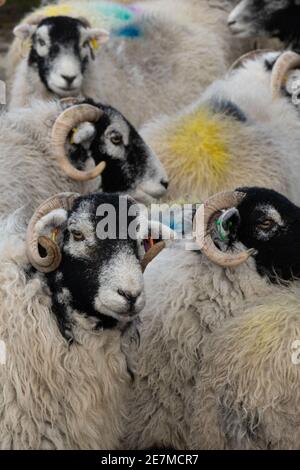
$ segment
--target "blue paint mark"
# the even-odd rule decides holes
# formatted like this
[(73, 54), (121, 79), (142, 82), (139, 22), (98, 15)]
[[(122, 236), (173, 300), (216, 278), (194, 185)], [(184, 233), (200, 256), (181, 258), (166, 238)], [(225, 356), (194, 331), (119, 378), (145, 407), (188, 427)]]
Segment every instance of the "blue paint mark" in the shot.
[(113, 35), (120, 37), (131, 38), (138, 38), (142, 36), (142, 32), (141, 32), (140, 28), (134, 25), (128, 25), (115, 30), (114, 32), (113, 30)]
[(112, 17), (118, 20), (123, 21), (129, 21), (133, 19), (135, 15), (133, 11), (127, 8), (116, 4), (114, 5), (102, 3), (96, 7), (104, 16)]

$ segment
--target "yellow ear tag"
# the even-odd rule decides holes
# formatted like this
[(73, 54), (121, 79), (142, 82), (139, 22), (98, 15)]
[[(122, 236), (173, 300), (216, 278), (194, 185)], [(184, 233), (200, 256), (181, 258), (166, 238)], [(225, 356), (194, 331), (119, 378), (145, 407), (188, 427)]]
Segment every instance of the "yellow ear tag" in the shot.
[(78, 128), (73, 128), (72, 130), (72, 134), (70, 138), (70, 144), (74, 144), (74, 137), (78, 130)]
[(99, 48), (99, 44), (97, 40), (95, 39), (91, 39), (90, 42), (90, 44), (92, 48), (93, 49), (95, 50)]
[(32, 41), (31, 38), (29, 39), (25, 39), (21, 41), (20, 46), (20, 51), (22, 58), (28, 57), (27, 56), (30, 50), (32, 45)]
[(52, 231), (51, 238), (51, 240), (54, 242), (56, 242), (56, 239), (59, 232), (59, 230), (60, 229), (56, 228)]

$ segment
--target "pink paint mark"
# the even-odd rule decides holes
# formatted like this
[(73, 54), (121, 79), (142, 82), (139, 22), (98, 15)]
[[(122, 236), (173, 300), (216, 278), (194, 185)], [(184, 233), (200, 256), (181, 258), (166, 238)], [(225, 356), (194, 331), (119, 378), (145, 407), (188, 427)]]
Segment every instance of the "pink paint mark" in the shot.
[(144, 11), (143, 10), (140, 6), (133, 4), (126, 7), (134, 13), (136, 14), (140, 14)]

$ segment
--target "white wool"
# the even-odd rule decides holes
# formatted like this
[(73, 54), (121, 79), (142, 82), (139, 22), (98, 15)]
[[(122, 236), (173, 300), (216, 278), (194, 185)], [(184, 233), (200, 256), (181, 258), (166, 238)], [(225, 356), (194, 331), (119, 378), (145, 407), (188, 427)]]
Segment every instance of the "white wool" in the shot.
[(125, 411), (124, 404), (131, 382), (124, 353), (122, 351), (120, 331), (115, 330), (99, 331), (88, 331), (79, 320), (74, 330), (75, 340), (70, 346), (60, 333), (51, 310), (51, 298), (42, 276), (25, 274), (29, 267), (24, 250), (24, 242), (16, 236), (1, 240), (0, 249), (0, 338), (5, 343), (7, 354), (6, 364), (0, 367), (0, 449), (114, 449), (119, 447), (119, 439), (123, 431), (122, 421)]

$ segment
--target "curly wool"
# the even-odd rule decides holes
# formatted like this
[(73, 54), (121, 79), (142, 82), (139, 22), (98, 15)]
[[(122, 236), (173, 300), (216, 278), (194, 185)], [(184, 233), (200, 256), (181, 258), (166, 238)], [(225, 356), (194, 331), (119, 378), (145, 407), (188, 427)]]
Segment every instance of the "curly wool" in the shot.
[(299, 414), (300, 399), (299, 394), (300, 368), (298, 362), (293, 361), (294, 343), (300, 339), (300, 313), (299, 290), (294, 287), (284, 294), (277, 294), (266, 298), (228, 322), (209, 337), (203, 346), (203, 367), (198, 377), (194, 397), (189, 448), (207, 449), (300, 449)]
[(119, 438), (123, 431), (122, 420), (125, 412), (124, 403), (131, 381), (128, 373), (125, 357), (121, 349), (120, 331), (92, 331), (84, 328), (84, 323), (79, 322), (75, 332), (76, 341), (70, 346), (60, 334), (52, 313), (50, 296), (42, 277), (28, 275), (28, 264), (24, 250), (24, 243), (17, 237), (10, 236), (6, 241), (2, 238), (0, 249), (1, 264), (0, 273), (0, 339), (5, 342), (7, 358), (6, 364), (0, 367), (0, 449), (113, 449), (119, 447)]
[(182, 246), (175, 246), (168, 248), (157, 257), (145, 272), (145, 280), (147, 303), (141, 315), (140, 336), (140, 348), (134, 353), (137, 359), (135, 381), (129, 405), (129, 420), (126, 424), (126, 432), (123, 444), (125, 448), (138, 449), (157, 447), (167, 448), (185, 449), (189, 446), (191, 413), (196, 379), (200, 372), (203, 354), (202, 349), (205, 338), (231, 317), (248, 301), (256, 297), (262, 298), (269, 293), (281, 291), (282, 287), (269, 284), (267, 280), (258, 275), (252, 260), (234, 270), (220, 268), (211, 264), (201, 253), (186, 251), (184, 241)]

